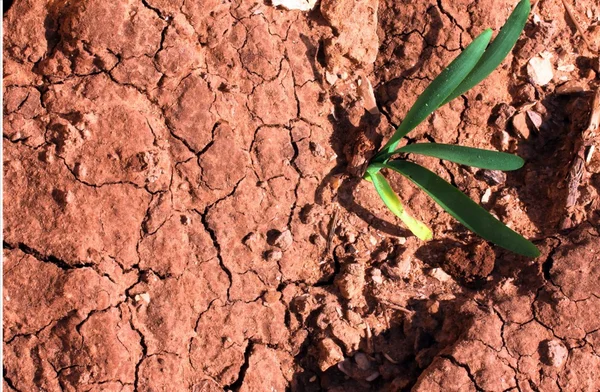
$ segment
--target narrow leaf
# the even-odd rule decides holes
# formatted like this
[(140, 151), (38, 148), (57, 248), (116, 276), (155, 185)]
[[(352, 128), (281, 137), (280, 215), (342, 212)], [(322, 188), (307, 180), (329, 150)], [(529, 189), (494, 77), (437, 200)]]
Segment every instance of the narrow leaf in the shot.
[(499, 66), (515, 45), (528, 19), (531, 8), (529, 0), (521, 0), (515, 8), (496, 37), (487, 49), (477, 64), (471, 72), (449, 96), (444, 101), (441, 106), (457, 97), (461, 95), (478, 84), (490, 74), (495, 69)]
[(420, 239), (426, 241), (431, 239), (433, 235), (431, 229), (424, 224), (413, 217), (406, 211), (399, 198), (382, 174), (378, 172), (371, 173), (367, 172), (366, 175), (373, 183), (379, 195), (386, 205), (395, 215), (399, 217), (412, 233)]
[(394, 151), (400, 139), (417, 126), (444, 102), (449, 95), (458, 87), (463, 80), (468, 75), (478, 62), (483, 54), (491, 38), (492, 33), (492, 29), (488, 29), (483, 32), (442, 71), (417, 99), (392, 137), (384, 147), (381, 152), (390, 152)]
[(432, 143), (418, 143), (405, 146), (396, 151), (406, 153), (414, 153), (433, 157), (458, 163), (463, 165), (492, 170), (498, 170), (507, 171), (516, 170), (522, 167), (524, 163), (523, 159), (516, 155), (494, 151), (456, 145)]
[(513, 252), (530, 257), (537, 257), (540, 253), (534, 244), (509, 228), (464, 194), (431, 171), (411, 162), (405, 161), (391, 161), (386, 164), (373, 166), (387, 167), (400, 173), (405, 176), (426, 192), (436, 202), (462, 224), (485, 239)]

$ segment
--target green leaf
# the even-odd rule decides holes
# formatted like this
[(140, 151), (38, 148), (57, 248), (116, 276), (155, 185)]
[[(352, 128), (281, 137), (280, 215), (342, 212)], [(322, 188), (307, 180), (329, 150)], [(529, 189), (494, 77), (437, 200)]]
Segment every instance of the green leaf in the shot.
[(431, 239), (433, 235), (431, 229), (424, 224), (413, 217), (406, 211), (399, 198), (381, 173), (377, 172), (367, 172), (366, 175), (370, 181), (374, 184), (375, 188), (387, 207), (397, 216), (398, 216), (409, 229), (414, 234), (420, 239), (426, 241)]
[(478, 62), (483, 54), (491, 38), (492, 33), (492, 29), (488, 29), (483, 32), (454, 60), (440, 73), (417, 99), (392, 137), (384, 147), (381, 152), (393, 152), (399, 141), (403, 137), (417, 126), (444, 102), (449, 95), (458, 87), (463, 80), (468, 75)]
[(531, 8), (529, 0), (521, 0), (515, 8), (496, 37), (487, 49), (477, 64), (471, 72), (449, 96), (444, 101), (440, 106), (444, 105), (467, 91), (475, 86), (488, 76), (491, 72), (499, 66), (515, 45), (528, 19)]
[(383, 165), (375, 164), (373, 169), (387, 167), (400, 173), (409, 179), (422, 189), (437, 203), (455, 218), (469, 229), (485, 239), (513, 252), (530, 257), (537, 257), (540, 253), (534, 244), (509, 228), (464, 194), (441, 178), (432, 172), (414, 163), (406, 161), (391, 161)]
[(458, 163), (463, 165), (492, 170), (498, 170), (507, 171), (516, 170), (522, 167), (524, 163), (523, 159), (516, 155), (500, 152), (456, 145), (429, 143), (419, 143), (407, 145), (397, 150), (397, 152), (410, 153), (414, 153), (433, 157)]

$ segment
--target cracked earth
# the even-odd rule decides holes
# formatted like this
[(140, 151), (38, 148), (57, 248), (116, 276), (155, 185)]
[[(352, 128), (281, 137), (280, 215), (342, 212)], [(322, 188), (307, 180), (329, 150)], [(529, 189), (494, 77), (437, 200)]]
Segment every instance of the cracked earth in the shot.
[[(486, 26), (498, 30), (512, 10), (514, 1), (462, 1), (322, 0), (312, 12), (290, 11), (255, 1), (128, 0), (113, 2), (94, 0), (17, 0), (4, 16), (4, 193), (3, 384), (5, 391), (287, 391), (596, 391), (600, 389), (600, 154), (593, 155), (581, 180), (576, 206), (569, 209), (569, 229), (565, 229), (566, 177), (577, 137), (587, 125), (591, 104), (589, 91), (599, 86), (598, 54), (587, 46), (560, 0), (540, 0), (520, 40), (502, 66), (476, 88), (442, 108), (410, 134), (409, 141), (453, 143), (517, 153), (528, 162), (522, 170), (505, 176), (424, 157), (416, 160), (448, 180), (538, 245), (543, 254), (535, 261), (516, 256), (478, 240), (401, 177), (388, 175), (411, 212), (434, 228), (435, 240), (426, 244), (411, 236), (382, 204), (371, 185), (357, 178), (375, 148), (393, 132), (421, 90)], [(568, 1), (591, 43), (600, 44), (600, 9), (594, 0)], [(529, 60), (546, 50), (556, 73), (548, 85), (539, 86), (526, 74)], [(365, 80), (373, 84), (379, 115), (365, 111)], [(543, 120), (534, 126), (516, 121), (528, 109)]]

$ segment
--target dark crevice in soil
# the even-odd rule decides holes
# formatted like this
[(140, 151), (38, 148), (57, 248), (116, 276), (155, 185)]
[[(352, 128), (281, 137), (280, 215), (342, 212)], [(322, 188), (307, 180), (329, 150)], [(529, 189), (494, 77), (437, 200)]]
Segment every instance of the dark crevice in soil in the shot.
[(288, 227), (291, 227), (291, 225), (295, 209), (296, 209), (298, 198), (298, 191), (300, 184), (302, 176), (302, 171), (297, 167), (296, 161), (299, 155), (299, 150), (297, 144), (293, 141), (292, 130), (290, 127), (288, 130), (289, 132), (290, 142), (294, 151), (292, 158), (290, 159), (290, 163), (298, 175), (298, 180), (294, 188), (295, 199), (291, 207), (289, 216), (287, 224)]
[(55, 323), (59, 322), (64, 319), (64, 317), (57, 320), (51, 320), (45, 325), (37, 330), (31, 332), (23, 333), (18, 333), (12, 336), (8, 339), (4, 341), (4, 344), (7, 345), (11, 344), (15, 339), (23, 337), (28, 337), (35, 336), (37, 337), (40, 333), (51, 325)]
[[(105, 186), (118, 185), (127, 185), (132, 186), (137, 189), (144, 190), (150, 194), (154, 194), (160, 192), (160, 191), (153, 192), (149, 191), (146, 187), (142, 186), (130, 181), (108, 181), (98, 184), (89, 182), (81, 179), (79, 175), (76, 172), (75, 168), (73, 168), (67, 163), (66, 158), (62, 156), (57, 154), (57, 156), (64, 164), (66, 168), (71, 174), (76, 181), (86, 186), (98, 189)], [(47, 143), (55, 144), (51, 142)]]
[(334, 270), (330, 277), (328, 279), (319, 281), (315, 283), (312, 287), (323, 287), (332, 286), (334, 283), (335, 279), (340, 272), (341, 266), (340, 262), (337, 255), (333, 251), (332, 253), (332, 258), (334, 262)]
[(547, 259), (543, 262), (542, 267), (543, 274), (544, 278), (548, 281), (551, 281), (551, 270), (553, 266), (554, 262), (552, 255), (549, 255)]
[(207, 219), (208, 209), (202, 214), (199, 213), (201, 221), (205, 229), (209, 234), (213, 242), (213, 246), (214, 246), (217, 252), (217, 258), (222, 269), (228, 276), (229, 284), (227, 290), (227, 298), (229, 301), (230, 295), (230, 291), (233, 281), (233, 277), (231, 272), (225, 265), (221, 253), (221, 248), (216, 235), (215, 231), (211, 228), (209, 223)]
[(473, 384), (477, 392), (484, 392), (484, 388), (483, 390), (477, 383), (474, 376), (471, 371), (470, 367), (468, 365), (458, 362), (455, 358), (450, 355), (442, 355), (441, 357), (448, 360), (454, 364), (454, 365), (462, 368), (466, 371), (468, 376)]
[(238, 377), (231, 385), (224, 386), (223, 390), (227, 391), (229, 390), (235, 392), (239, 391), (244, 381), (247, 371), (249, 367), (249, 360), (251, 355), (254, 348), (254, 343), (250, 339), (244, 353), (244, 362), (241, 367), (239, 372)]
[[(215, 133), (217, 128), (221, 125), (221, 121), (218, 121), (213, 124), (213, 126), (211, 130), (211, 141), (206, 144), (201, 150), (196, 153), (195, 153), (199, 161), (200, 161), (201, 156), (212, 146), (213, 146), (215, 139)], [(200, 168), (202, 169), (201, 165), (199, 164)]]
[(441, 0), (437, 0), (437, 6), (441, 13), (443, 14), (450, 19), (450, 21), (462, 31), (464, 31), (464, 29), (450, 13), (443, 7), (442, 2)]
[(6, 14), (10, 9), (13, 3), (13, 0), (6, 0), (2, 2), (3, 4), (2, 3), (3, 10), (3, 14)]
[(529, 385), (531, 389), (535, 392), (540, 392), (536, 385), (535, 384), (532, 380), (528, 380)]
[(161, 12), (158, 8), (152, 7), (152, 6), (148, 4), (146, 0), (141, 0), (141, 1), (144, 6), (145, 7), (151, 10), (155, 13), (157, 14), (157, 15), (160, 19), (164, 19)]
[(12, 380), (12, 379), (7, 376), (7, 372), (6, 367), (3, 367), (3, 378), (5, 383), (13, 390), (19, 392), (21, 392), (14, 384)]
[(31, 147), (25, 143), (31, 138), (28, 136), (24, 136), (20, 138), (16, 139), (11, 139), (8, 135), (4, 134), (3, 133), (3, 138), (4, 140), (13, 144), (24, 144), (29, 147)]
[(19, 243), (15, 245), (9, 243), (3, 240), (3, 248), (5, 249), (14, 250), (19, 249), (24, 253), (32, 256), (38, 260), (46, 263), (50, 263), (55, 265), (59, 268), (63, 270), (70, 270), (82, 268), (90, 268), (95, 265), (92, 263), (85, 263), (81, 262), (73, 263), (67, 263), (66, 261), (62, 260), (55, 256), (51, 255), (44, 255), (39, 251), (28, 246), (23, 243)]
[(542, 269), (543, 275), (546, 280), (546, 281), (553, 283), (551, 275), (551, 270), (554, 264), (554, 256), (556, 252), (560, 247), (562, 242), (559, 239), (559, 242), (551, 251), (545, 261), (544, 261), (542, 265)]
[(140, 367), (143, 361), (148, 355), (148, 348), (144, 336), (140, 330), (136, 328), (131, 319), (130, 318), (129, 322), (132, 329), (139, 335), (140, 339), (140, 345), (142, 348), (142, 355), (138, 361), (135, 366), (134, 385), (134, 390), (137, 391), (139, 390), (139, 383)]

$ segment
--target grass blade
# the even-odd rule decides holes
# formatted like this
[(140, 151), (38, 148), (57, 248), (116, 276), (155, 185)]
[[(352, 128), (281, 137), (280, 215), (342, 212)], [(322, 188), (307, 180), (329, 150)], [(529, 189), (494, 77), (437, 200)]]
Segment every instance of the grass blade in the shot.
[(433, 235), (431, 229), (424, 224), (413, 217), (406, 211), (399, 198), (382, 174), (378, 172), (371, 173), (367, 172), (368, 177), (374, 185), (379, 195), (386, 205), (395, 215), (399, 217), (408, 228), (414, 234), (420, 239), (426, 241), (431, 239)]
[(417, 99), (392, 137), (381, 151), (382, 153), (394, 151), (400, 139), (417, 126), (444, 102), (448, 96), (452, 93), (469, 74), (478, 62), (483, 54), (491, 38), (492, 33), (491, 29), (487, 29), (476, 38), (473, 41), (467, 48), (442, 71)]
[(530, 0), (521, 0), (515, 8), (500, 31), (471, 72), (460, 84), (444, 101), (440, 106), (444, 105), (467, 91), (478, 84), (490, 74), (495, 69), (499, 66), (513, 48), (521, 34), (528, 19), (531, 8)]
[(373, 166), (387, 167), (400, 173), (409, 179), (422, 189), (436, 202), (455, 218), (469, 229), (485, 239), (513, 252), (530, 257), (537, 257), (540, 253), (534, 244), (509, 228), (472, 200), (463, 193), (432, 172), (414, 163), (406, 161), (391, 161), (383, 165), (375, 165)]
[(429, 156), (469, 166), (486, 169), (508, 171), (516, 170), (522, 167), (524, 163), (523, 159), (516, 155), (500, 152), (456, 145), (432, 143), (418, 143), (405, 146), (396, 151), (406, 153), (412, 153)]

